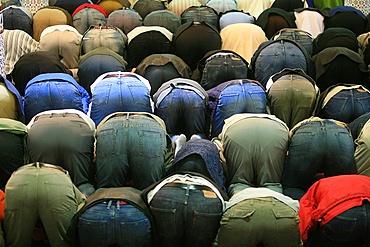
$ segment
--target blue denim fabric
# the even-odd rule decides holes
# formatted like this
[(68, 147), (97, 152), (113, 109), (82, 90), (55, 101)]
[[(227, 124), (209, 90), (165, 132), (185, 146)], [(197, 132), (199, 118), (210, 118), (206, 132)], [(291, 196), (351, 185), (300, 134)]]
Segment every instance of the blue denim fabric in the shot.
[(104, 14), (97, 10), (93, 8), (84, 8), (77, 12), (73, 17), (73, 25), (77, 30), (79, 33), (83, 35), (89, 28), (91, 26), (106, 25), (107, 21), (107, 19), (104, 15)]
[(199, 134), (204, 136), (206, 127), (206, 100), (201, 98), (197, 93), (191, 90), (176, 88), (174, 88), (163, 100), (155, 109), (155, 114), (162, 118), (166, 124), (167, 131), (170, 135), (185, 134), (188, 139), (194, 134)]
[(123, 64), (118, 60), (114, 57), (108, 54), (96, 54), (79, 63), (77, 75), (79, 79), (79, 83), (89, 94), (91, 97), (91, 91), (90, 87), (99, 76), (103, 74), (108, 72), (121, 71), (126, 71), (125, 64)]
[(255, 84), (247, 83), (237, 84), (231, 85), (227, 87), (221, 92), (212, 123), (211, 134), (211, 138), (218, 136), (221, 132), (224, 124), (224, 120), (237, 113), (266, 113), (266, 94), (264, 90), (259, 86)]
[(332, 97), (321, 111), (319, 117), (329, 119), (335, 119), (347, 123), (349, 123), (365, 113), (370, 112), (370, 93), (363, 90), (355, 89), (346, 89), (341, 91)]
[(313, 183), (315, 174), (322, 171), (326, 177), (345, 174), (349, 174), (353, 173), (354, 167), (354, 144), (349, 129), (338, 125), (334, 121), (327, 119), (320, 121), (312, 121), (302, 125), (299, 128), (292, 137), (288, 150), (288, 154), (282, 180), (284, 194), (295, 199), (300, 199), (303, 195)]
[(128, 183), (133, 183), (132, 187), (136, 188), (141, 190), (158, 181), (162, 178), (164, 171), (163, 167), (166, 150), (166, 134), (163, 128), (152, 118), (148, 116), (138, 115), (127, 115), (123, 116), (115, 116), (100, 126), (100, 130), (97, 134), (96, 146), (97, 188), (119, 187), (124, 186)]
[(262, 50), (258, 56), (255, 62), (255, 69), (254, 73), (255, 79), (265, 86), (269, 78), (274, 74), (279, 72), (285, 68), (289, 68), (293, 69), (295, 68), (299, 68), (306, 72), (308, 71), (306, 58), (305, 55), (299, 47), (293, 43), (280, 40), (280, 42), (276, 42), (272, 43)]
[(151, 224), (149, 220), (141, 210), (130, 204), (121, 204), (121, 201), (107, 201), (94, 205), (89, 208), (80, 216), (78, 224), (79, 246), (94, 247), (118, 246), (137, 247), (151, 246)]
[(351, 246), (362, 247), (370, 246), (370, 235), (368, 234), (370, 231), (370, 206), (369, 202), (365, 201), (362, 206), (354, 207), (340, 214), (321, 227), (318, 226), (317, 230), (313, 232), (309, 233), (307, 247), (347, 247)]
[(219, 198), (214, 198), (206, 197), (206, 191), (198, 190), (188, 190), (176, 187), (163, 187), (154, 196), (150, 204), (152, 213), (157, 227), (159, 238), (159, 246), (164, 247), (201, 247), (210, 246), (216, 235), (218, 230), (222, 212), (222, 204)]
[(35, 77), (27, 83), (25, 90), (24, 102), (25, 120), (27, 124), (36, 114), (48, 110), (67, 109), (77, 109), (87, 114), (90, 97), (86, 90), (77, 83), (71, 75), (63, 73), (47, 73), (45, 74), (41, 74)]
[(116, 112), (145, 112), (152, 113), (151, 99), (149, 90), (143, 82), (134, 77), (113, 77), (109, 78), (106, 78), (100, 81), (95, 87), (92, 93), (91, 113), (90, 116), (97, 126), (107, 115)]

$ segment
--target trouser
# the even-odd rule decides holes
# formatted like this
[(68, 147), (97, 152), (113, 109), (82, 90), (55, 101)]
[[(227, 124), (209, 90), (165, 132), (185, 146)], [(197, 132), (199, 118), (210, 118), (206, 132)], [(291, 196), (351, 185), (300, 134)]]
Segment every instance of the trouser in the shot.
[(164, 161), (167, 143), (166, 140), (166, 134), (164, 130), (157, 121), (148, 116), (140, 115), (134, 115), (127, 113), (127, 115), (121, 116), (115, 116), (102, 124), (97, 135), (96, 150), (97, 184), (98, 188), (119, 187), (124, 186), (128, 183), (133, 182), (132, 187), (142, 190), (162, 178), (164, 171)]
[(293, 135), (290, 142), (287, 158), (282, 181), (285, 194), (295, 199), (299, 200), (313, 183), (315, 174), (322, 171), (326, 177), (344, 174), (349, 174), (353, 173), (354, 167), (354, 145), (352, 137), (348, 128), (339, 125), (335, 122), (328, 119), (308, 122), (299, 127)]
[(151, 246), (151, 224), (149, 220), (143, 212), (135, 206), (128, 204), (124, 201), (108, 200), (92, 206), (91, 206), (79, 217), (78, 228), (79, 243), (81, 247), (108, 246), (116, 246), (147, 247)]
[(294, 127), (297, 123), (312, 116), (315, 108), (316, 100), (316, 92), (315, 88), (310, 81), (301, 76), (293, 75), (289, 75), (282, 77), (273, 84), (267, 93), (268, 97), (268, 105), (271, 113), (280, 119), (285, 122), (290, 129)]
[(94, 191), (88, 191), (93, 189), (95, 170), (93, 162), (94, 156), (94, 132), (86, 122), (78, 114), (72, 113), (63, 113), (57, 114), (53, 113), (38, 116), (35, 121), (29, 129), (27, 140), (27, 146), (30, 156), (30, 160), (34, 162), (38, 161), (61, 166), (69, 172), (73, 181), (76, 186), (80, 186), (84, 184), (90, 184), (90, 189), (86, 187), (86, 191), (81, 192), (90, 194)]
[(0, 189), (3, 189), (8, 180), (13, 172), (21, 166), (24, 165), (24, 161), (25, 145), (24, 136), (18, 135), (13, 134), (6, 131), (0, 131)]
[(56, 30), (52, 32), (45, 35), (41, 37), (39, 44), (41, 51), (47, 51), (59, 57), (61, 57), (61, 61), (65, 64), (67, 68), (72, 69), (78, 67), (78, 63), (81, 41), (81, 37), (72, 31), (62, 31)]
[(66, 241), (66, 233), (72, 218), (77, 211), (78, 204), (83, 202), (82, 195), (73, 184), (69, 176), (59, 168), (50, 168), (36, 163), (24, 166), (18, 169), (8, 181), (5, 191), (6, 196), (5, 205), (5, 214), (4, 229), (7, 246), (12, 247), (24, 247), (31, 246), (32, 242), (32, 234), (37, 221), (40, 219), (46, 232), (49, 242), (51, 246), (69, 246)]
[(319, 117), (327, 119), (333, 119), (347, 123), (350, 123), (358, 117), (370, 111), (370, 93), (360, 88), (355, 88), (353, 89), (344, 89), (339, 92), (329, 99), (325, 106), (320, 111)]
[(253, 83), (245, 83), (241, 84), (236, 84), (230, 85), (223, 90), (220, 95), (217, 104), (212, 122), (211, 134), (211, 138), (216, 137), (221, 133), (224, 123), (225, 119), (226, 119), (237, 113), (266, 113), (266, 95), (264, 89), (258, 85)]
[(246, 118), (230, 126), (224, 134), (225, 138), (224, 143), (224, 154), (226, 159), (227, 169), (227, 176), (230, 184), (229, 191), (231, 195), (235, 193), (239, 183), (251, 187), (266, 187), (282, 193), (281, 182), (288, 143), (288, 131), (281, 123), (265, 118)]
[(222, 212), (222, 206), (221, 201), (214, 192), (207, 189), (191, 189), (191, 185), (182, 184), (182, 187), (172, 187), (172, 184), (179, 184), (177, 183), (172, 183), (171, 186), (162, 187), (154, 196), (150, 204), (150, 207), (157, 227), (159, 240), (159, 246), (164, 247), (205, 247), (210, 246), (217, 233)]
[(188, 140), (193, 134), (197, 134), (205, 136), (206, 130), (206, 100), (204, 99), (195, 92), (191, 90), (184, 89), (178, 88), (174, 88), (170, 93), (165, 96), (163, 100), (159, 103), (155, 109), (155, 114), (159, 116), (166, 124), (167, 132), (171, 135), (185, 134)]
[(325, 247), (329, 246), (334, 247), (363, 246), (370, 246), (370, 237), (368, 233), (370, 230), (370, 203), (365, 200), (361, 206), (354, 207), (338, 215), (331, 220), (323, 226), (318, 225), (315, 231), (309, 232), (308, 239), (307, 247)]
[(370, 176), (370, 148), (369, 150), (370, 144), (370, 140), (369, 136), (370, 132), (370, 126), (369, 124), (365, 124), (362, 129), (361, 133), (355, 141), (355, 147), (356, 145), (354, 156), (356, 168), (356, 173), (359, 174), (363, 175)]
[(233, 206), (223, 213), (220, 223), (220, 228), (215, 241), (215, 246), (224, 247), (254, 247), (258, 244), (262, 244), (266, 247), (279, 247), (300, 246), (300, 233), (298, 225), (299, 219), (297, 212), (285, 204), (274, 198), (270, 197), (264, 198), (257, 198), (245, 200)]

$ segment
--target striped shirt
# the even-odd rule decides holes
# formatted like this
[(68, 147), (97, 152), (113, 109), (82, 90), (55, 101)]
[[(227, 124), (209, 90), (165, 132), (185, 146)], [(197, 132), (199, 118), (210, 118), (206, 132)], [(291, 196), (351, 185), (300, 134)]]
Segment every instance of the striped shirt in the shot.
[(16, 62), (18, 61), (20, 57), (27, 53), (33, 52), (39, 50), (39, 43), (23, 30), (4, 30), (3, 37), (4, 37), (5, 59), (5, 70), (6, 74), (10, 74), (12, 71)]

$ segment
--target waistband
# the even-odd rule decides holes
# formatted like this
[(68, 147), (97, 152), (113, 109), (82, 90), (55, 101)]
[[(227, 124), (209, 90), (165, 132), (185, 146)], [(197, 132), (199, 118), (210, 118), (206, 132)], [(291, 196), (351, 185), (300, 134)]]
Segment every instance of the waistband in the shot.
[(22, 166), (21, 167), (17, 169), (17, 171), (23, 169), (32, 167), (39, 168), (49, 168), (57, 170), (62, 172), (67, 175), (69, 175), (69, 172), (63, 168), (59, 166), (54, 165), (40, 162), (36, 162)]
[(79, 114), (75, 113), (52, 113), (48, 114), (42, 114), (38, 116), (36, 116), (34, 121), (37, 121), (39, 119), (44, 118), (61, 117), (73, 116), (76, 117), (81, 118)]
[(163, 187), (174, 187), (181, 188), (187, 190), (202, 190), (211, 191), (213, 190), (208, 187), (208, 186), (193, 184), (187, 183), (171, 182), (173, 183), (168, 183)]

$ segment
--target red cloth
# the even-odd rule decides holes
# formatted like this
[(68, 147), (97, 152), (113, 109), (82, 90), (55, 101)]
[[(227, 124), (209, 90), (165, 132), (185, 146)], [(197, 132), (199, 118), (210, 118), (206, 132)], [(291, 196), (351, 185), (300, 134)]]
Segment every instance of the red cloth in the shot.
[(72, 17), (79, 11), (85, 8), (93, 8), (97, 10), (103, 14), (104, 14), (105, 17), (108, 17), (107, 11), (103, 8), (100, 6), (96, 4), (95, 4), (86, 3), (82, 4), (78, 7), (76, 8), (72, 14)]
[(351, 208), (362, 205), (363, 200), (370, 200), (370, 177), (362, 175), (340, 175), (321, 179), (313, 184), (307, 192), (301, 199), (299, 212), (300, 222), (299, 224), (302, 241), (307, 243), (308, 235), (309, 230), (315, 230), (317, 223), (324, 225), (332, 219), (343, 212)]

